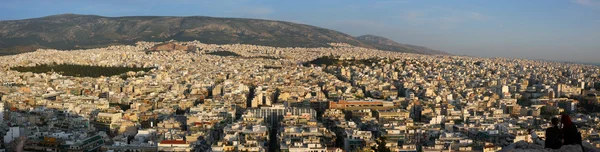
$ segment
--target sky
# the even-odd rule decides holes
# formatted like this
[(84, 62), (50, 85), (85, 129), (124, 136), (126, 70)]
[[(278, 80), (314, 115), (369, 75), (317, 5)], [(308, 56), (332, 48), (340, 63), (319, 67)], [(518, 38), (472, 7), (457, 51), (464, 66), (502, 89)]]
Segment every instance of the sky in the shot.
[(328, 28), (356, 36), (371, 34), (386, 37), (401, 43), (419, 45), (448, 52), (452, 54), (487, 57), (505, 57), (593, 63), (600, 63), (600, 0), (1, 0), (0, 11), (0, 20), (14, 20), (68, 13), (108, 16), (203, 16), (253, 18), (288, 21)]

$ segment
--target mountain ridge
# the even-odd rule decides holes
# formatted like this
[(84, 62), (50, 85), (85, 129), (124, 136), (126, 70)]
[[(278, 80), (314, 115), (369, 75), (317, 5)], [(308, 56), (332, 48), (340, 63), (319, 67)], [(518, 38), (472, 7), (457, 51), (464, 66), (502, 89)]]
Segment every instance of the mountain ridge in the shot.
[[(279, 47), (330, 47), (327, 43), (345, 43), (359, 47), (372, 48), (378, 48), (345, 33), (315, 26), (290, 22), (260, 19), (228, 18), (201, 16), (188, 16), (184, 17), (170, 16), (137, 16), (107, 17), (95, 15), (59, 14), (36, 18), (17, 20), (8, 20), (0, 21), (0, 55), (9, 55), (34, 51), (39, 48), (72, 49), (81, 49), (101, 47), (118, 44), (133, 44), (138, 41), (166, 41), (170, 40), (185, 41), (197, 40), (204, 43), (213, 44), (232, 44), (236, 43), (260, 45)], [(421, 52), (412, 50), (408, 53), (432, 54), (426, 51)], [(401, 49), (392, 49), (388, 51), (397, 51)]]
[(370, 45), (376, 48), (377, 49), (398, 52), (416, 53), (420, 54), (433, 54), (446, 55), (450, 55), (449, 53), (437, 50), (431, 49), (426, 47), (406, 44), (402, 44), (384, 37), (369, 34), (356, 37), (358, 40), (368, 45)]

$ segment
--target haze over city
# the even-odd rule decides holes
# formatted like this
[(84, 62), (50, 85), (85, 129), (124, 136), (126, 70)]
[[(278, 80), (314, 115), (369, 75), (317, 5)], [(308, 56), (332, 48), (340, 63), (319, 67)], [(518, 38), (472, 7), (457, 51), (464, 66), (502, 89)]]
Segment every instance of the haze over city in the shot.
[(126, 1), (114, 0), (95, 1), (89, 0), (70, 0), (56, 1), (34, 0), (30, 1), (12, 0), (4, 0), (0, 6), (0, 20), (12, 20), (34, 18), (64, 13), (87, 14), (106, 16), (203, 16), (226, 17), (255, 18), (287, 21), (324, 27), (357, 36), (365, 34), (372, 34), (386, 37), (401, 43), (425, 46), (457, 55), (537, 59), (591, 63), (597, 63), (600, 55), (600, 19), (600, 0), (562, 0), (558, 1), (530, 0), (475, 1), (461, 0), (446, 1), (442, 0), (427, 1), (393, 0), (372, 1), (338, 0), (322, 1), (318, 0), (298, 1), (256, 0), (220, 0), (216, 1), (204, 0), (174, 0), (170, 1), (154, 0), (130, 0)]

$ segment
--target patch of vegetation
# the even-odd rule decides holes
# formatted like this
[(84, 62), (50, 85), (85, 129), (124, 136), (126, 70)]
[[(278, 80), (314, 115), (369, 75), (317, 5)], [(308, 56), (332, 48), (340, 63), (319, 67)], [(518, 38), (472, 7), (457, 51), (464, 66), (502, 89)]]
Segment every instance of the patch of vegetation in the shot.
[(213, 55), (227, 57), (238, 57), (246, 59), (263, 59), (278, 60), (279, 58), (271, 56), (262, 56), (246, 57), (242, 57), (241, 55), (234, 52), (228, 51), (214, 51), (216, 52), (211, 52), (206, 54)]
[(307, 66), (311, 64), (317, 65), (321, 65), (330, 66), (330, 65), (339, 66), (359, 65), (367, 65), (369, 66), (373, 64), (374, 63), (378, 63), (379, 61), (379, 59), (375, 59), (373, 58), (369, 59), (353, 60), (340, 60), (339, 57), (329, 56), (325, 56), (316, 59), (309, 62), (304, 63), (305, 66)]
[(213, 55), (227, 57), (229, 56), (236, 57), (242, 56), (234, 52), (228, 51), (214, 51), (216, 52), (211, 52), (206, 54)]
[(548, 109), (550, 107), (545, 106), (541, 108), (541, 110), (540, 115), (548, 117), (551, 117), (559, 114), (559, 110), (554, 108)]
[(385, 137), (380, 137), (378, 138), (380, 139), (376, 140), (376, 144), (378, 145), (371, 147), (372, 150), (379, 152), (391, 152), (390, 148), (386, 147), (386, 142), (387, 138)]
[(122, 110), (125, 111), (131, 108), (130, 105), (126, 104), (113, 103), (109, 103), (109, 106), (112, 107), (117, 107)]
[(284, 67), (278, 66), (264, 66), (265, 69), (281, 69)]
[(254, 57), (247, 57), (245, 58), (252, 59), (260, 58), (263, 59), (276, 60), (280, 59), (279, 58), (271, 56), (258, 56)]
[(87, 77), (91, 77), (110, 76), (119, 75), (131, 71), (143, 71), (147, 72), (154, 68), (130, 67), (118, 67), (96, 66), (84, 65), (68, 64), (48, 65), (40, 65), (31, 67), (27, 67), (23, 66), (9, 68), (13, 70), (20, 72), (46, 73), (53, 71), (61, 74), (66, 76)]

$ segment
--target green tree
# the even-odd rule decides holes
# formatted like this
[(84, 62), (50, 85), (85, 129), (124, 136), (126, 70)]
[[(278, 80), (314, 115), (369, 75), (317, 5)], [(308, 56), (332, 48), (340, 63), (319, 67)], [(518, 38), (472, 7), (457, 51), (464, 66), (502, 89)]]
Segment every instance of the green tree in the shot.
[(387, 138), (385, 137), (380, 137), (377, 141), (376, 139), (377, 147), (372, 147), (372, 149), (378, 152), (391, 152), (391, 150), (387, 147), (386, 146), (387, 142), (386, 144), (386, 140)]

